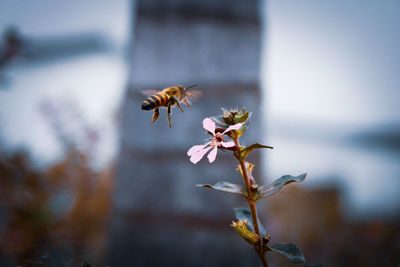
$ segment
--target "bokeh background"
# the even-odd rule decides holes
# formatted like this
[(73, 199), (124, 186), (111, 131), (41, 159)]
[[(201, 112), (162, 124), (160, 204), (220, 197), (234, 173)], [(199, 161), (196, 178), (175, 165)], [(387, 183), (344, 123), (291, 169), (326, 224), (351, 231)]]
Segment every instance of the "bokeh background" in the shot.
[[(309, 173), (303, 184), (292, 184), (259, 205), (259, 214), (272, 240), (297, 243), (309, 263), (322, 263), (326, 266), (398, 266), (400, 262), (400, 121), (398, 105), (400, 97), (400, 27), (400, 3), (394, 0), (380, 1), (299, 1), (279, 0), (251, 1), (189, 1), (167, 0), (135, 1), (75, 0), (59, 2), (44, 0), (39, 2), (2, 0), (0, 7), (0, 266), (79, 266), (84, 261), (97, 266), (257, 266), (258, 260), (254, 252), (229, 226), (233, 216), (232, 207), (247, 204), (233, 196), (195, 188), (194, 184), (213, 182), (231, 177), (231, 182), (240, 182), (235, 163), (226, 152), (211, 166), (205, 161), (193, 166), (184, 154), (191, 145), (200, 144), (205, 137), (201, 125), (202, 118), (220, 113), (219, 107), (245, 107), (254, 114), (244, 142), (261, 141), (276, 148), (251, 158), (257, 164), (256, 177), (261, 185), (285, 174)], [(173, 128), (169, 130), (163, 110), (157, 123), (150, 125), (151, 113), (140, 110), (140, 90), (161, 88), (178, 84), (186, 85), (197, 83), (205, 96), (186, 113), (174, 110), (172, 116)], [(294, 266), (281, 256), (268, 255), (272, 266)]]

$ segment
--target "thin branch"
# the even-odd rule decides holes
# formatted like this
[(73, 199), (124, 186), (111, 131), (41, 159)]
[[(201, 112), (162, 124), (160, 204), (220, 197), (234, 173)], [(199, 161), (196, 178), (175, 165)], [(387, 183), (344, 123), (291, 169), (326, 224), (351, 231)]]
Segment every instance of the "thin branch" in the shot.
[[(235, 139), (234, 137), (235, 147), (237, 148), (234, 152), (235, 155), (239, 162), (242, 169), (243, 178), (244, 178), (248, 195), (248, 203), (250, 208), (254, 229), (256, 234), (260, 237), (260, 241), (259, 244), (254, 245), (256, 246), (260, 246), (262, 237), (261, 237), (258, 223), (256, 206), (256, 202), (253, 198), (253, 192), (251, 191), (249, 179), (244, 159), (241, 157), (240, 152), (240, 147), (238, 137), (236, 137)], [(255, 249), (260, 258), (262, 262), (264, 267), (268, 267), (269, 266), (265, 256), (265, 252), (260, 252), (260, 249), (259, 249), (255, 247)]]

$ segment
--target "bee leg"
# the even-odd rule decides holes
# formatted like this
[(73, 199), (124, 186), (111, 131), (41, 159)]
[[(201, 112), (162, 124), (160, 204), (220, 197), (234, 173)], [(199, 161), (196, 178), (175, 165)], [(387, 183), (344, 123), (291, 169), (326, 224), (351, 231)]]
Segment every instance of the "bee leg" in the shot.
[(190, 107), (190, 106), (186, 99), (183, 100), (185, 104), (186, 104), (189, 109)]
[(182, 112), (184, 112), (180, 106), (179, 103), (176, 98), (170, 98), (170, 102), (172, 106), (176, 104), (181, 111)]
[(157, 108), (154, 110), (153, 117), (151, 123), (152, 124), (153, 123), (158, 119), (159, 115), (159, 108)]
[(171, 104), (172, 103), (168, 102), (167, 111), (167, 117), (168, 123), (170, 128), (172, 128), (171, 123)]
[(180, 106), (177, 100), (176, 103), (178, 107), (181, 111), (182, 112), (184, 112)]

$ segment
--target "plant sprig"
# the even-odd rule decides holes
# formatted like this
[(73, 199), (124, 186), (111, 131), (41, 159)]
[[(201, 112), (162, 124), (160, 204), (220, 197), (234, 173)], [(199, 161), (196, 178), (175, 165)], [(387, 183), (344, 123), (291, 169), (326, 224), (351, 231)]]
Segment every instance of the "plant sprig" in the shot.
[(279, 242), (271, 245), (269, 243), (271, 236), (266, 232), (257, 215), (256, 204), (258, 200), (268, 197), (278, 192), (285, 186), (293, 182), (303, 182), (306, 176), (306, 172), (297, 176), (285, 175), (271, 183), (266, 185), (259, 186), (252, 174), (255, 165), (245, 160), (248, 155), (255, 150), (260, 149), (273, 149), (273, 147), (264, 145), (257, 143), (247, 146), (242, 146), (239, 139), (247, 129), (251, 115), (244, 107), (240, 110), (236, 109), (227, 110), (222, 108), (223, 113), (222, 115), (204, 119), (203, 126), (207, 133), (212, 136), (209, 141), (202, 145), (193, 146), (187, 153), (191, 160), (195, 165), (209, 150), (210, 152), (207, 157), (210, 163), (214, 162), (219, 149), (231, 150), (239, 163), (238, 170), (241, 174), (245, 184), (244, 186), (227, 182), (219, 182), (214, 185), (204, 184), (198, 184), (197, 186), (240, 195), (245, 198), (248, 203), (249, 208), (235, 208), (235, 213), (237, 221), (233, 221), (232, 226), (246, 241), (252, 245), (264, 266), (269, 266), (266, 257), (266, 252), (274, 252), (282, 255), (292, 262), (297, 264), (306, 262), (301, 250), (295, 244)]

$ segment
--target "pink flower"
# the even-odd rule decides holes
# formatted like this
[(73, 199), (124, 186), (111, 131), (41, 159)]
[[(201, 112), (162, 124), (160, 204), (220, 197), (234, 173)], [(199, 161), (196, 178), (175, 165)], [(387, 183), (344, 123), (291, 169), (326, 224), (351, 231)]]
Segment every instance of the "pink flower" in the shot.
[(211, 149), (213, 150), (209, 153), (207, 157), (211, 164), (216, 158), (218, 148), (230, 148), (235, 146), (234, 141), (224, 142), (224, 134), (230, 131), (240, 129), (243, 123), (239, 123), (231, 126), (227, 128), (224, 132), (220, 133), (215, 133), (216, 126), (214, 121), (208, 117), (203, 120), (203, 128), (209, 132), (213, 134), (213, 136), (209, 142), (203, 145), (196, 145), (192, 147), (188, 150), (187, 155), (190, 156), (190, 161), (195, 164), (202, 159), (205, 154)]

